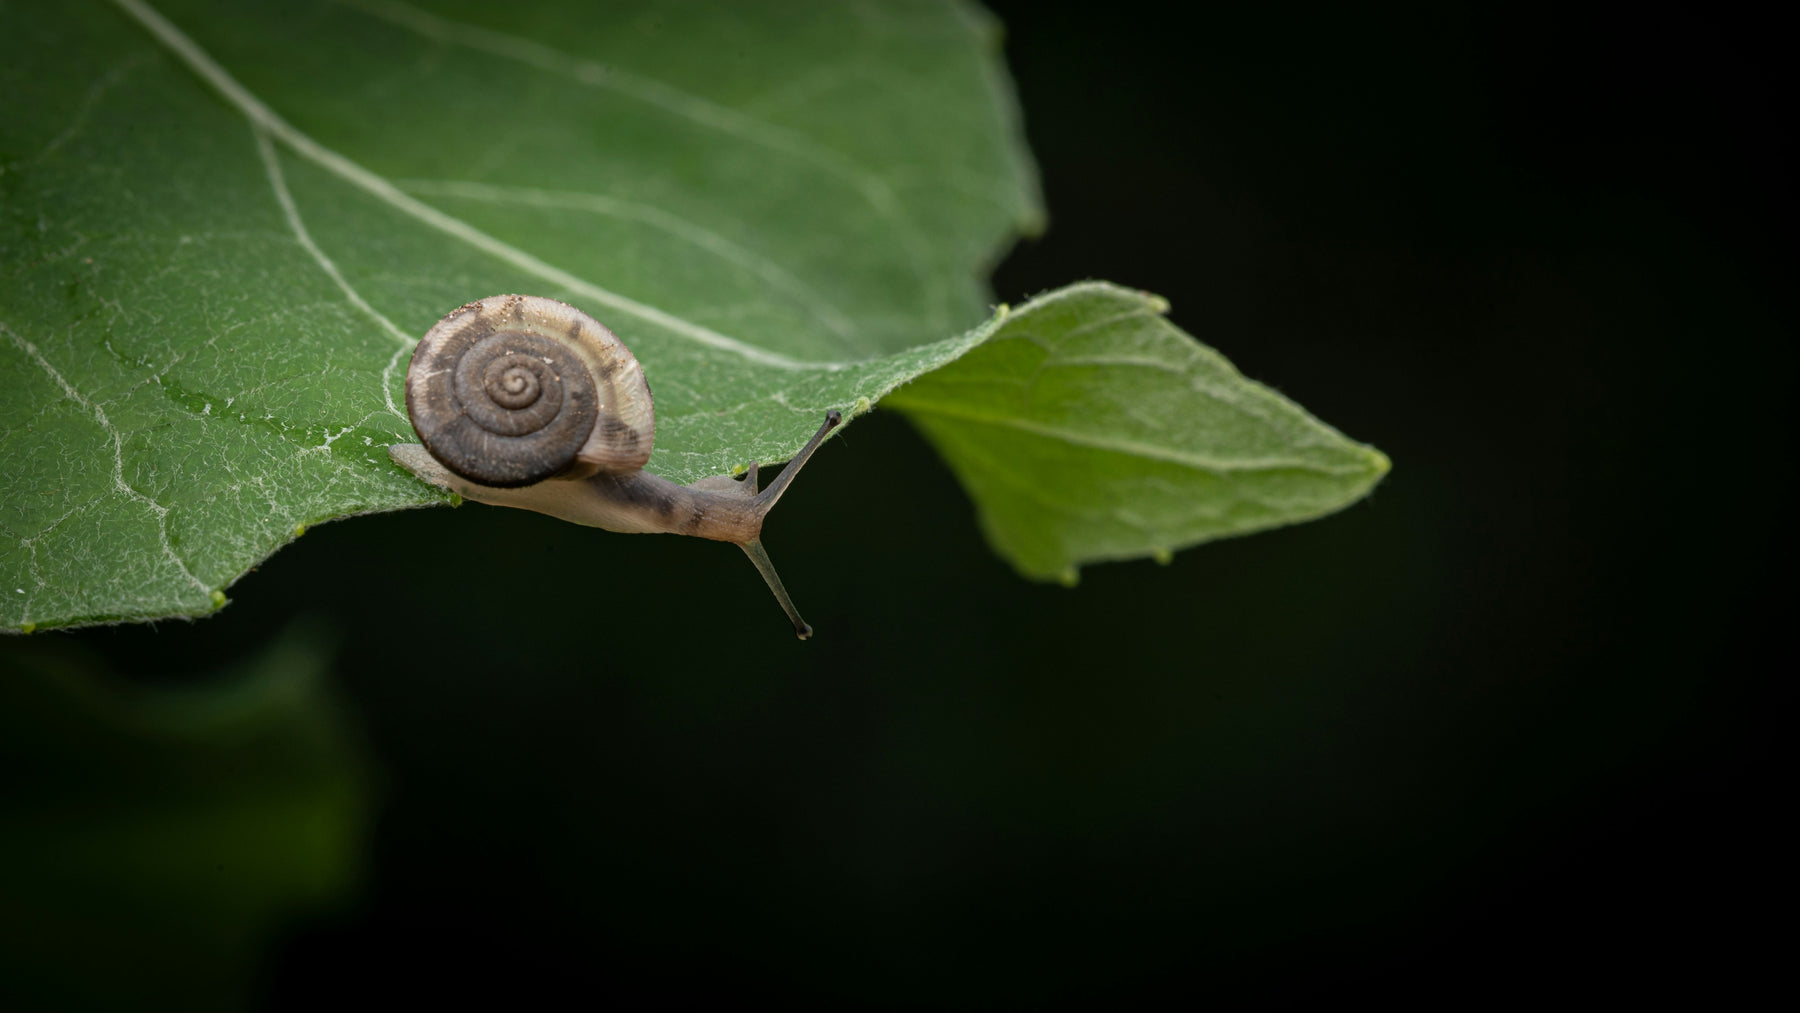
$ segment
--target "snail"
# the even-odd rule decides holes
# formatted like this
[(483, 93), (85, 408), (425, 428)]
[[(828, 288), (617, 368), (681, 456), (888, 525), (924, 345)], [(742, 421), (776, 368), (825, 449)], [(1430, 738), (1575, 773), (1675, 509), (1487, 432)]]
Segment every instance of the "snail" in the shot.
[(795, 608), (759, 538), (764, 519), (817, 448), (843, 419), (836, 409), (774, 481), (760, 492), (755, 463), (741, 481), (728, 475), (707, 477), (685, 486), (642, 470), (652, 452), (655, 423), (651, 392), (637, 359), (611, 331), (577, 308), (545, 297), (502, 295), (471, 302), (446, 315), (428, 331), (414, 351), (406, 381), (406, 408), (421, 443), (390, 446), (390, 458), (423, 480), (479, 502), (528, 509), (580, 524), (625, 533), (676, 533), (738, 544), (756, 566), (803, 640), (813, 633)]

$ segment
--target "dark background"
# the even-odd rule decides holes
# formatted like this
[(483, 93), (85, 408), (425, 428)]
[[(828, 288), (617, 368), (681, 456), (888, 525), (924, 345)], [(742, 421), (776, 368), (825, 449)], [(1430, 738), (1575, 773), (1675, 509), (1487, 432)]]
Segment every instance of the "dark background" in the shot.
[[(997, 267), (996, 298), (1011, 302), (1083, 277), (1105, 278), (1168, 296), (1174, 322), (1395, 464), (1372, 498), (1331, 519), (1146, 562), (1090, 567), (1075, 590), (1023, 583), (983, 546), (965, 495), (901, 416), (878, 412), (826, 446), (771, 521), (766, 542), (818, 638), (797, 644), (752, 569), (727, 545), (600, 534), (482, 506), (355, 519), (318, 528), (240, 583), (215, 619), (37, 637), (30, 650), (69, 652), (143, 682), (176, 683), (255, 654), (299, 616), (337, 644), (329, 683), (369, 765), (365, 871), (352, 897), (285, 921), (248, 972), (261, 1007), (300, 1010), (343, 999), (580, 998), (670, 1002), (1006, 1006), (1148, 997), (1163, 989), (1275, 1009), (1370, 990), (1394, 1002), (1740, 991), (1772, 969), (1788, 896), (1775, 822), (1791, 795), (1772, 767), (1793, 652), (1772, 587), (1783, 569), (1791, 465), (1784, 396), (1792, 374), (1792, 108), (1778, 104), (1774, 26), (1651, 8), (1532, 15), (1512, 5), (1291, 15), (1259, 7), (1168, 21), (1164, 5), (1118, 2), (1081, 8), (997, 3), (1052, 222)], [(529, 590), (501, 590), (490, 575), (526, 562)]]

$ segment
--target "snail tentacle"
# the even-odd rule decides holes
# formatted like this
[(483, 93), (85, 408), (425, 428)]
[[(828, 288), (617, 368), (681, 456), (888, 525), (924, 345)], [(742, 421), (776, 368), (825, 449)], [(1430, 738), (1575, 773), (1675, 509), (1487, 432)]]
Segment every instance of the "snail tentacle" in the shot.
[(390, 446), (391, 459), (425, 481), (481, 503), (532, 510), (578, 524), (626, 533), (677, 533), (737, 544), (745, 551), (804, 640), (813, 632), (796, 610), (759, 539), (764, 520), (806, 462), (843, 418), (836, 409), (769, 487), (760, 489), (755, 463), (742, 481), (722, 474), (682, 485), (642, 470), (652, 451), (655, 427), (653, 401), (639, 363), (611, 331), (570, 305), (539, 297), (507, 295), (472, 302), (445, 316), (420, 340), (407, 375), (406, 404), (421, 443)]

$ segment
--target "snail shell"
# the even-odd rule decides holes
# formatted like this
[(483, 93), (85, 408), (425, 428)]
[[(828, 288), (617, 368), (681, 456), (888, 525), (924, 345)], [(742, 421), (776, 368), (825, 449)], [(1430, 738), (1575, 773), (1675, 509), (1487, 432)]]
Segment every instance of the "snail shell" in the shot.
[(406, 379), (406, 404), (413, 426), (430, 455), (456, 474), (486, 486), (518, 489), (553, 477), (580, 478), (600, 473), (625, 474), (643, 468), (653, 450), (654, 414), (651, 393), (637, 360), (609, 329), (570, 305), (542, 297), (504, 294), (469, 303), (445, 316), (426, 334), (414, 352)]
[(570, 305), (540, 297), (504, 294), (464, 305), (435, 324), (415, 349), (406, 380), (406, 405), (423, 446), (401, 443), (388, 448), (391, 459), (423, 480), (479, 502), (531, 510), (585, 525), (626, 533), (677, 533), (737, 544), (754, 563), (803, 640), (813, 633), (792, 603), (760, 539), (764, 520), (803, 466), (843, 419), (840, 410), (827, 410), (823, 424), (768, 487), (759, 487), (757, 463), (740, 479), (720, 474), (682, 485), (642, 470), (652, 453), (654, 419), (651, 393), (636, 359), (610, 330)]

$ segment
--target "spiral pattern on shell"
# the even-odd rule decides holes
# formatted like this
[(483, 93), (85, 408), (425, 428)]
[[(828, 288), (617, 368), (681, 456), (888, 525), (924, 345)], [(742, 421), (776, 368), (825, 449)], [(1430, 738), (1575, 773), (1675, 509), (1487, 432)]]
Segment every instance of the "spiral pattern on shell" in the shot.
[(431, 455), (452, 471), (482, 485), (505, 488), (526, 486), (557, 476), (579, 477), (599, 472), (623, 473), (640, 468), (649, 458), (654, 438), (654, 417), (649, 389), (635, 358), (608, 329), (571, 306), (538, 296), (495, 296), (462, 306), (435, 324), (415, 350), (406, 380), (406, 405), (415, 430)]

